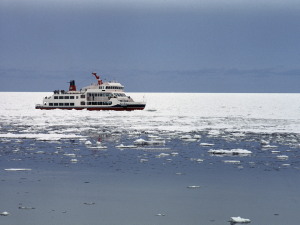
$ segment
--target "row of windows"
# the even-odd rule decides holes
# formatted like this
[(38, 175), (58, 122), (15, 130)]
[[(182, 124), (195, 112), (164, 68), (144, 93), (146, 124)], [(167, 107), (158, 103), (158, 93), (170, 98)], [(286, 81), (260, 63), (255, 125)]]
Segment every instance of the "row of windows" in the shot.
[[(75, 96), (54, 96), (54, 99), (74, 99)], [(77, 98), (79, 97), (77, 96), (76, 96)]]
[(107, 87), (103, 86), (100, 86), (99, 89), (117, 89), (122, 90), (123, 88), (124, 87), (116, 86), (105, 86)]
[(123, 89), (123, 87), (115, 86), (106, 86), (106, 89)]
[(125, 97), (126, 95), (122, 93), (114, 93), (115, 96), (121, 97)]
[[(75, 96), (54, 96), (54, 99), (74, 99), (75, 97)], [(81, 98), (85, 98), (85, 95), (81, 95)], [(76, 95), (76, 99), (78, 99), (78, 96), (77, 97)]]
[(49, 103), (49, 106), (74, 106), (74, 103)]
[(110, 97), (113, 95), (110, 93), (88, 93), (87, 96), (90, 97)]
[(106, 102), (88, 102), (88, 105), (112, 105), (112, 102), (110, 101)]

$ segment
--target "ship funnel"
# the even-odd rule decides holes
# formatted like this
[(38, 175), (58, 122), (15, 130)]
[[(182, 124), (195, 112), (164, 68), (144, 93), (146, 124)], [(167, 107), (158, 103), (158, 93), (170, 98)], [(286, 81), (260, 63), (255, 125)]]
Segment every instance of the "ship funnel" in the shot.
[(70, 91), (76, 91), (76, 89), (75, 80), (72, 80), (68, 83), (70, 83), (69, 90)]

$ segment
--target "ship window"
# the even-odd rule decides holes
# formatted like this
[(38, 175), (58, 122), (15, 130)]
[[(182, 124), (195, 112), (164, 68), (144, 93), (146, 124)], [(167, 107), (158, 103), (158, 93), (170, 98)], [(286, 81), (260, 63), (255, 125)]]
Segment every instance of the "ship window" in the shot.
[(85, 102), (83, 101), (82, 100), (81, 105), (85, 105)]
[(53, 103), (49, 103), (49, 106), (53, 106)]
[(76, 96), (76, 99), (78, 99), (78, 96)]
[(109, 105), (113, 105), (112, 104), (111, 100), (109, 103), (108, 101)]
[(58, 106), (58, 103), (54, 103), (54, 106)]
[(59, 106), (63, 106), (65, 104), (63, 103), (59, 103)]
[(74, 103), (70, 103), (70, 106), (74, 106)]
[(74, 96), (70, 96), (70, 99), (74, 99)]
[(54, 99), (58, 99), (58, 96), (54, 96)]
[(69, 103), (65, 103), (65, 106), (69, 106)]
[(59, 99), (63, 99), (64, 96), (59, 96)]
[(69, 99), (71, 97), (69, 96), (64, 96), (64, 99)]
[(85, 95), (81, 95), (81, 98), (85, 98)]

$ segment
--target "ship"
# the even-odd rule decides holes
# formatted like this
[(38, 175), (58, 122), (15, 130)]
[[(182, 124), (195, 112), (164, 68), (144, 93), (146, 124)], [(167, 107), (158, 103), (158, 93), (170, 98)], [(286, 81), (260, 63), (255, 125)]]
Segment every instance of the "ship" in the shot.
[(91, 74), (96, 78), (97, 82), (78, 90), (75, 84), (75, 80), (70, 80), (69, 91), (61, 90), (55, 90), (52, 96), (45, 97), (42, 104), (36, 104), (35, 109), (48, 110), (57, 109), (72, 110), (72, 109), (79, 110), (111, 110), (122, 111), (143, 110), (147, 104), (143, 101), (139, 102), (134, 101), (130, 96), (126, 95), (124, 91), (124, 87), (121, 83), (114, 81), (107, 82), (103, 82), (98, 74), (94, 72)]

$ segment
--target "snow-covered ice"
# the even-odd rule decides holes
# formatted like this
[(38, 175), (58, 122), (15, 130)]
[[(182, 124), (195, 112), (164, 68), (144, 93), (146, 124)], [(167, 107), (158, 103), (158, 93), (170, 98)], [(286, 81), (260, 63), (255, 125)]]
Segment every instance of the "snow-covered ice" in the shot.
[(222, 155), (222, 154), (229, 155), (248, 155), (252, 153), (251, 151), (243, 149), (236, 149), (226, 150), (222, 149), (216, 150), (212, 149), (208, 151), (208, 153)]
[(239, 216), (237, 217), (231, 217), (230, 220), (231, 223), (249, 223), (252, 221), (249, 219), (243, 218)]

